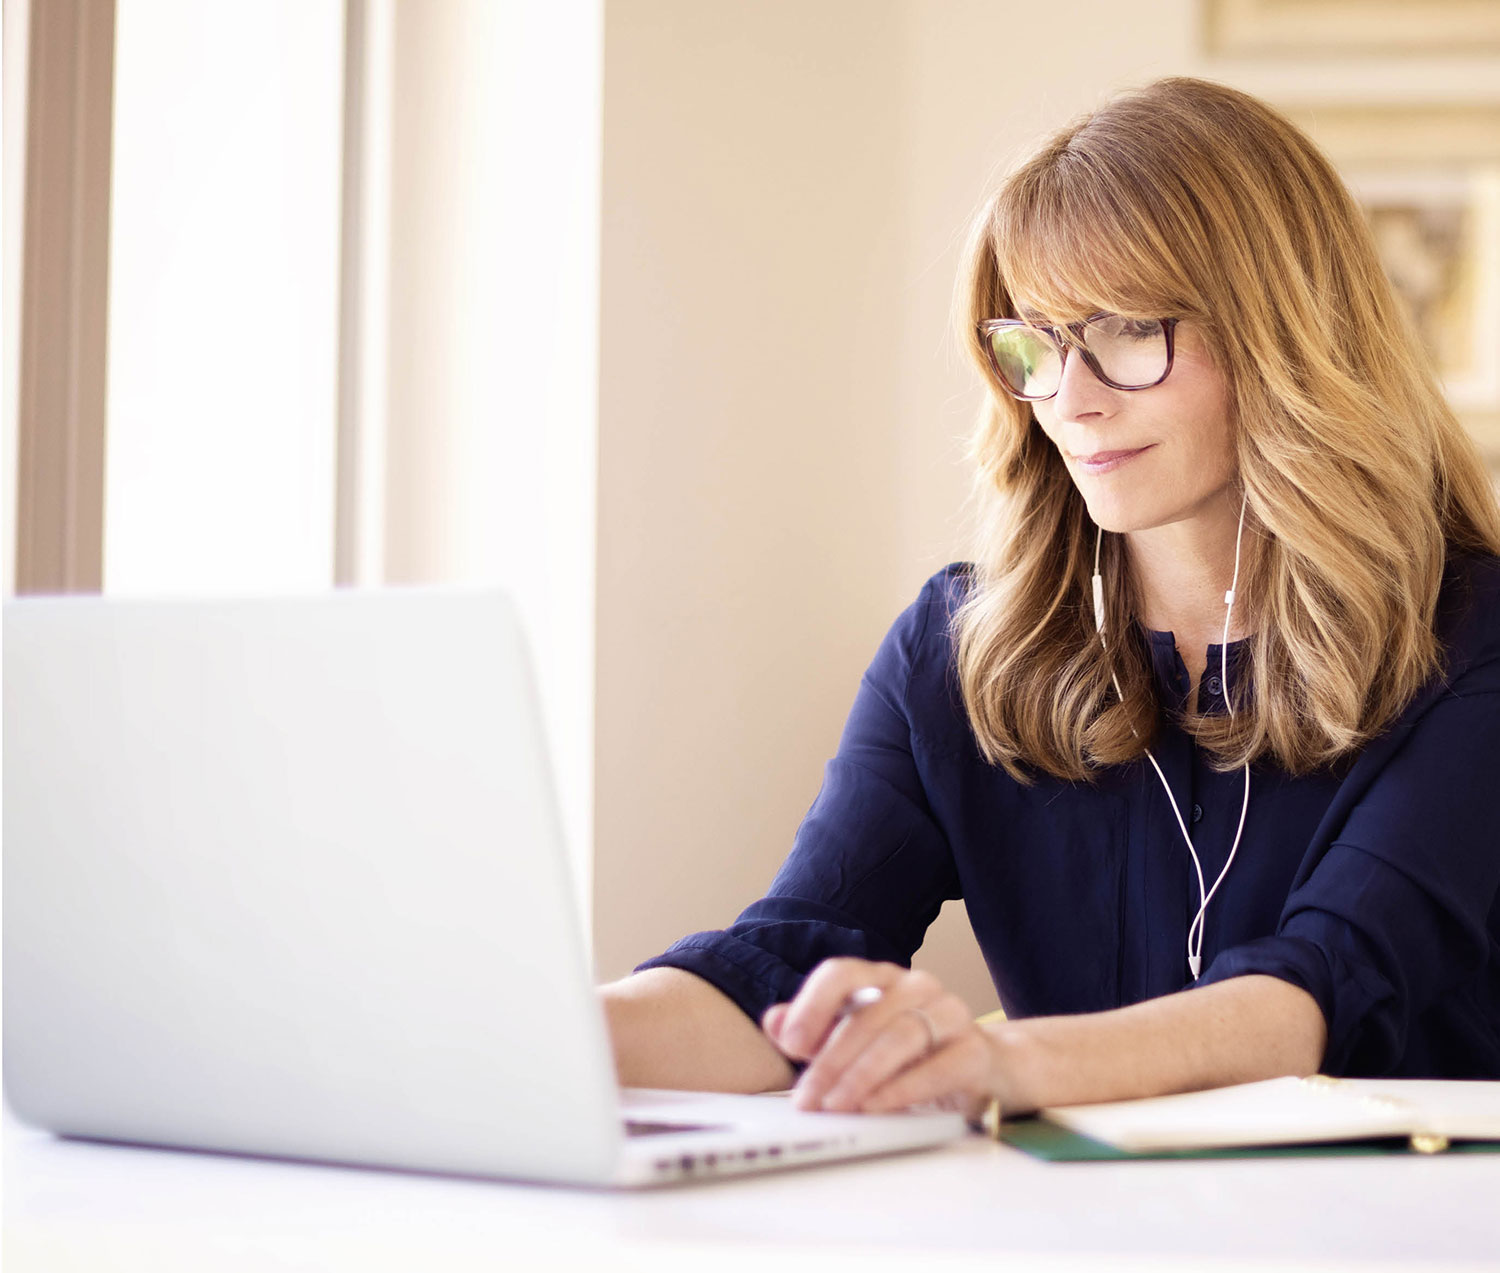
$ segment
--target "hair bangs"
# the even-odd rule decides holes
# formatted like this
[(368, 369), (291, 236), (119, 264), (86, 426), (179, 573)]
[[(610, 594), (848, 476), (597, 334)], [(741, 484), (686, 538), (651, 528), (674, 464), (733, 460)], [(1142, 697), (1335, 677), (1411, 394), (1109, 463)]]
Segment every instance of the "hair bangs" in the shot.
[(1137, 317), (1197, 316), (1201, 309), (1196, 288), (1171, 251), (1169, 237), (1155, 224), (1148, 208), (1131, 199), (1129, 190), (1113, 184), (1120, 174), (1102, 174), (1077, 154), (1041, 155), (998, 195), (991, 224), (992, 245), (1004, 292), (1014, 313), (1003, 317), (1037, 318), (1059, 324), (1080, 321), (1102, 311)]

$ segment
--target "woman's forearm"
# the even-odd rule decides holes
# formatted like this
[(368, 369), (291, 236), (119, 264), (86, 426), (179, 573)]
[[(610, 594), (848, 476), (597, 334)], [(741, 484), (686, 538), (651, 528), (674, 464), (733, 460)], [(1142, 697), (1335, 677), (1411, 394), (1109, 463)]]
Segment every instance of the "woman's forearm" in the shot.
[(1326, 1044), (1326, 1027), (1320, 1007), (1308, 992), (1272, 976), (1243, 976), (1105, 1012), (1007, 1021), (984, 1027), (996, 1044), (1001, 1104), (1007, 1115), (1045, 1106), (1122, 1099), (1196, 1090), (1286, 1075), (1308, 1075), (1320, 1069)]
[(599, 988), (622, 1086), (737, 1092), (757, 1092), (786, 1088), (795, 1076), (791, 1066), (743, 1011), (716, 987), (693, 974), (676, 968), (650, 969)]

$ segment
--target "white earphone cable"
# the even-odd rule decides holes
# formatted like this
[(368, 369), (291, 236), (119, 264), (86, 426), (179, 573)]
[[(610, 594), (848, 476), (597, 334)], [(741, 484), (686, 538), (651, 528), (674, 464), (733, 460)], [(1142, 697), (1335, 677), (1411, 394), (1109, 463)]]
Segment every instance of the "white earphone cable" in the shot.
[[(1248, 763), (1244, 767), (1244, 791), (1239, 821), (1231, 850), (1224, 867), (1214, 885), (1205, 896), (1201, 893), (1202, 883), (1200, 871), (1200, 895), (1203, 899), (1197, 916), (1189, 931), (1190, 953), (1190, 967), (1196, 980), (1201, 968), (1201, 955), (1207, 905), (1217, 891), (1234, 859), (1241, 841), (1248, 810), (1250, 787), (1250, 769)], [(1243, 499), (1236, 540), (1235, 561), (1232, 585), (1225, 595), (1226, 610), (1223, 634), (1221, 640), (1221, 684), (1227, 710), (1232, 718), (1236, 714), (1229, 690), (1227, 671), (1227, 650), (1232, 609), (1236, 594), (1241, 558), (1241, 545), (1247, 500), (1247, 496)], [(1195, 929), (1197, 934), (1196, 948), (1192, 944)]]
[[(1212, 887), (1206, 891), (1201, 864), (1185, 821), (1160, 764), (1148, 746), (1145, 752), (1165, 792), (1189, 853), (1197, 879), (1200, 905), (1189, 929), (1187, 954), (1190, 973), (1196, 982), (1201, 973), (1202, 948), (1207, 906), (1223, 882), (1240, 845), (1247, 816), (1250, 790), (1250, 771), (1248, 763), (1244, 766), (1245, 781), (1242, 807), (1235, 837), (1224, 866)], [(1243, 498), (1236, 538), (1234, 571), (1230, 589), (1225, 592), (1226, 613), (1220, 649), (1221, 663), (1221, 685), (1227, 709), (1232, 718), (1236, 713), (1229, 691), (1227, 671), (1227, 644), (1241, 561), (1241, 547), (1248, 497)], [(1100, 558), (1102, 543), (1102, 527), (1097, 532), (1092, 587), (1092, 595), (1097, 632), (1102, 648), (1108, 649), (1104, 626), (1104, 603)], [(1118, 697), (1123, 701), (1124, 696), (1115, 673), (1111, 669), (1111, 679)]]

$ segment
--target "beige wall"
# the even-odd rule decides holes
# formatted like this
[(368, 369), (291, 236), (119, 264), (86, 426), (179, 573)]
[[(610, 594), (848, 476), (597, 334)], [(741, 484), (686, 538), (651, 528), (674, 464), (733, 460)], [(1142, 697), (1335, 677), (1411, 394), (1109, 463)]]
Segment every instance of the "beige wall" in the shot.
[(384, 541), (379, 550), (385, 582), (499, 582), (514, 594), (531, 641), (565, 829), (587, 915), (593, 776), (594, 480), (602, 0), (396, 0), (393, 6), (390, 117), (388, 325), (375, 344), (391, 351), (371, 394), (383, 411)]
[(900, 591), (897, 365), (903, 232), (898, 118), (899, 44), (890, 22), (853, 19), (882, 7), (852, 4), (723, 6), (688, 3), (615, 3), (606, 7), (599, 503), (595, 907), (596, 964), (602, 976), (617, 975), (688, 929), (722, 924), (764, 888), (817, 784), (862, 666)]
[[(833, 0), (704, 5), (700, 0), (613, 0), (606, 6), (599, 485), (595, 938), (598, 974), (614, 978), (688, 931), (725, 924), (767, 885), (815, 793), (863, 669), (887, 626), (932, 570), (963, 553), (964, 435), (977, 402), (972, 375), (951, 352), (946, 315), (962, 229), (993, 177), (1024, 145), (1121, 85), (1185, 66), (1195, 39), (1188, 0), (1153, 5), (1151, 20), (1101, 4), (1048, 36), (1045, 50), (1016, 45), (1012, 8), (982, 0)], [(959, 907), (948, 907), (920, 957), (983, 1010), (995, 1000)]]

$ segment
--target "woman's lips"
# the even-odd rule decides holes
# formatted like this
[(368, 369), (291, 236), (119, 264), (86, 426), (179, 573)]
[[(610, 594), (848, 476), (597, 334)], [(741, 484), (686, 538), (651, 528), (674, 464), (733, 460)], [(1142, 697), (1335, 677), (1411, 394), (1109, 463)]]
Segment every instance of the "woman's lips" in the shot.
[(1120, 467), (1132, 459), (1150, 449), (1149, 445), (1138, 449), (1102, 451), (1087, 455), (1074, 456), (1074, 462), (1085, 472), (1096, 475), (1110, 472)]

